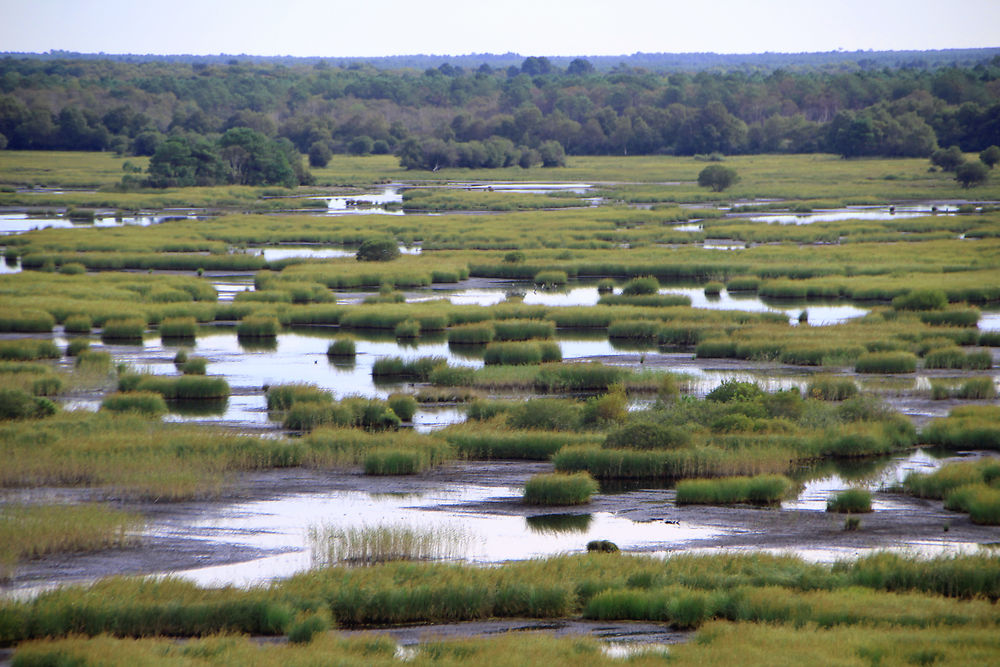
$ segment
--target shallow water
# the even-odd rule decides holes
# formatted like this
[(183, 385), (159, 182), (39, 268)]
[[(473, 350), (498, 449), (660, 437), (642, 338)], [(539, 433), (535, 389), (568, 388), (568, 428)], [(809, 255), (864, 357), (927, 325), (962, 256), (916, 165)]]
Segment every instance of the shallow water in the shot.
[(63, 216), (35, 216), (23, 213), (0, 213), (0, 235), (16, 234), (34, 230), (50, 228), (83, 229), (108, 227), (137, 226), (147, 226), (171, 220), (184, 219), (199, 219), (199, 216), (180, 212), (175, 213), (164, 211), (157, 214), (119, 217), (112, 215), (97, 215), (93, 221), (75, 221)]
[[(848, 220), (885, 220), (923, 217), (934, 214), (952, 215), (957, 211), (957, 207), (945, 205), (927, 204), (907, 207), (900, 206), (895, 208), (895, 212), (890, 212), (888, 207), (847, 207), (842, 209), (814, 211), (810, 213), (794, 214), (783, 213), (775, 214), (750, 215), (747, 219), (754, 222), (801, 225), (817, 222), (832, 222)], [(936, 212), (932, 210), (932, 206), (936, 206)]]

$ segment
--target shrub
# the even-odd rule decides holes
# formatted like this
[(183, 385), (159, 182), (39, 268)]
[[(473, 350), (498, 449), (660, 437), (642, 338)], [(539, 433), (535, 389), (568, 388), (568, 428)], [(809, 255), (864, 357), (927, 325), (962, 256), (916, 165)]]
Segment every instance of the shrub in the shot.
[(646, 420), (637, 420), (624, 425), (608, 433), (603, 444), (604, 448), (617, 449), (635, 449), (639, 450), (662, 449), (668, 449), (686, 446), (691, 442), (691, 433), (685, 427), (668, 425)]
[(865, 489), (855, 488), (839, 491), (827, 501), (827, 512), (846, 513), (868, 513), (872, 511), (871, 502), (871, 493)]
[(855, 364), (855, 371), (859, 373), (911, 373), (916, 370), (917, 362), (917, 357), (910, 352), (883, 352), (865, 354), (858, 358)]
[(241, 319), (237, 327), (237, 335), (242, 338), (275, 338), (281, 329), (280, 323), (276, 317), (265, 315), (249, 315)]
[(64, 322), (64, 330), (66, 333), (81, 334), (89, 334), (92, 328), (92, 321), (90, 317), (86, 315), (71, 315), (66, 318)]
[(391, 238), (386, 237), (382, 238), (367, 239), (359, 247), (356, 256), (356, 261), (371, 262), (384, 262), (396, 259), (401, 255), (397, 242)]
[(526, 482), (523, 499), (526, 504), (535, 505), (577, 505), (589, 502), (592, 495), (600, 489), (597, 483), (588, 473), (577, 473), (571, 474), (554, 473), (535, 475)]
[(353, 358), (356, 356), (356, 350), (355, 341), (350, 338), (343, 337), (334, 339), (329, 345), (327, 351), (327, 356), (333, 358), (344, 358), (348, 357)]
[(157, 417), (167, 412), (167, 406), (162, 396), (158, 393), (147, 391), (137, 391), (133, 392), (121, 392), (109, 395), (102, 401), (101, 409), (116, 412), (129, 412), (151, 417)]
[(389, 396), (387, 402), (389, 407), (403, 422), (411, 422), (418, 406), (417, 400), (412, 396), (408, 394), (397, 393)]
[(657, 294), (660, 286), (658, 280), (652, 276), (644, 276), (632, 279), (625, 284), (622, 289), (622, 294), (627, 296), (642, 295), (650, 295)]
[(587, 543), (586, 548), (588, 552), (607, 553), (616, 553), (620, 551), (619, 547), (614, 542), (607, 540), (592, 540)]
[(21, 389), (13, 388), (0, 388), (0, 420), (23, 419), (42, 418), (56, 413), (58, 409), (55, 403), (48, 399), (40, 397), (36, 397)]
[(718, 402), (751, 401), (762, 398), (766, 394), (756, 383), (731, 380), (726, 380), (707, 394), (704, 399), (711, 401)]
[(715, 192), (721, 192), (740, 180), (735, 170), (718, 164), (713, 164), (704, 168), (697, 176), (698, 186), (710, 188)]

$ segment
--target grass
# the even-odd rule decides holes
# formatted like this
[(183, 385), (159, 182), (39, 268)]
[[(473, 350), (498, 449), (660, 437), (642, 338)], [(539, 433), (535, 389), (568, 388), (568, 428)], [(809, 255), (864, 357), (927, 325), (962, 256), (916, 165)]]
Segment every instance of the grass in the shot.
[(327, 351), (327, 357), (334, 359), (349, 359), (353, 360), (356, 356), (356, 345), (354, 340), (350, 338), (342, 337), (336, 339), (329, 344)]
[(430, 461), (426, 453), (419, 450), (399, 448), (395, 449), (382, 449), (370, 452), (364, 459), (363, 468), (366, 475), (408, 475), (422, 472), (430, 466)]
[(64, 322), (64, 330), (66, 333), (81, 334), (90, 334), (93, 325), (91, 318), (83, 313), (76, 315), (71, 315), (66, 318)]
[(531, 339), (551, 339), (555, 333), (555, 325), (552, 321), (533, 319), (507, 319), (493, 322), (494, 340), (501, 341), (523, 341)]
[(55, 324), (55, 320), (52, 315), (45, 311), (25, 309), (13, 312), (5, 312), (0, 315), (0, 332), (35, 333), (47, 333), (52, 331)]
[(268, 386), (265, 392), (268, 410), (286, 410), (297, 402), (328, 402), (332, 400), (332, 393), (315, 385), (303, 383), (294, 383), (290, 384)]
[(547, 461), (566, 444), (593, 443), (594, 436), (586, 433), (558, 433), (546, 431), (476, 428), (471, 428), (467, 425), (449, 427), (441, 432), (441, 436), (452, 445), (460, 456), (476, 460), (509, 459)]
[(460, 530), (445, 527), (433, 528), (416, 527), (400, 524), (384, 524), (369, 526), (339, 528), (328, 526), (312, 527), (308, 533), (314, 563), (321, 565), (344, 563), (355, 565), (369, 565), (393, 561), (449, 559), (464, 556), (469, 540), (468, 536)]
[(139, 318), (128, 318), (126, 319), (112, 319), (104, 322), (101, 334), (102, 340), (111, 341), (141, 341), (142, 337), (146, 330), (146, 322)]
[(907, 352), (882, 352), (865, 354), (859, 357), (855, 364), (855, 371), (859, 373), (887, 373), (891, 374), (906, 373), (911, 373), (916, 370), (917, 360), (916, 356)]
[(101, 403), (101, 409), (119, 413), (126, 412), (152, 417), (158, 417), (169, 411), (162, 395), (151, 391), (133, 391), (131, 392), (120, 392), (106, 396)]
[(193, 317), (176, 317), (172, 318), (166, 318), (161, 321), (159, 327), (159, 331), (162, 338), (194, 338), (197, 333), (197, 320)]
[(535, 365), (549, 362), (560, 361), (562, 357), (561, 350), (558, 344), (553, 342), (495, 342), (487, 344), (484, 355), (484, 361), (486, 365)]
[(810, 381), (806, 389), (806, 395), (810, 397), (828, 401), (842, 401), (857, 396), (859, 390), (857, 384), (852, 380), (847, 378), (825, 377), (821, 377)]
[(376, 360), (373, 365), (372, 376), (375, 381), (383, 379), (405, 379), (423, 382), (428, 381), (434, 370), (445, 365), (448, 361), (442, 357), (425, 357), (410, 361), (397, 357), (383, 357)]
[(557, 473), (536, 475), (527, 480), (524, 489), (523, 500), (526, 504), (535, 505), (557, 506), (562, 505), (578, 505), (590, 502), (591, 496), (599, 490), (598, 484), (588, 473), (565, 474)]
[(447, 340), (450, 345), (484, 345), (493, 341), (496, 335), (496, 331), (491, 323), (471, 323), (450, 327), (447, 333)]
[(128, 392), (133, 391), (158, 393), (166, 400), (206, 400), (226, 398), (230, 395), (230, 388), (228, 382), (222, 377), (207, 377), (198, 375), (168, 376), (141, 374), (126, 374), (119, 378), (119, 391)]
[(281, 329), (280, 323), (276, 317), (263, 315), (249, 315), (241, 319), (237, 327), (237, 335), (242, 338), (275, 338)]
[(872, 511), (871, 500), (872, 502), (871, 493), (864, 489), (854, 488), (841, 491), (832, 496), (827, 503), (827, 511), (831, 512), (852, 514), (861, 513), (868, 513)]
[(0, 420), (11, 420), (38, 419), (50, 416), (58, 411), (58, 406), (49, 399), (35, 396), (25, 390), (14, 387), (0, 389)]
[(418, 405), (417, 399), (408, 394), (397, 393), (389, 396), (386, 402), (391, 410), (404, 422), (411, 422), (416, 412)]
[(0, 360), (7, 361), (30, 361), (42, 359), (55, 359), (61, 356), (60, 350), (52, 341), (33, 339), (18, 339), (14, 340), (0, 340)]
[(779, 504), (793, 488), (792, 482), (786, 477), (779, 475), (762, 475), (754, 477), (734, 477), (710, 480), (685, 480), (678, 482), (676, 489), (676, 501), (677, 505), (690, 504), (702, 504), (725, 505), (742, 503), (757, 505), (770, 505)]
[(205, 375), (208, 361), (204, 358), (198, 357), (190, 357), (181, 364), (180, 363), (179, 370), (185, 375)]
[(143, 520), (138, 515), (94, 504), (85, 503), (78, 505), (26, 505), (6, 504), (0, 508), (0, 581), (10, 579), (18, 562), (55, 553), (90, 551), (126, 546), (134, 540), (134, 533), (142, 528)]

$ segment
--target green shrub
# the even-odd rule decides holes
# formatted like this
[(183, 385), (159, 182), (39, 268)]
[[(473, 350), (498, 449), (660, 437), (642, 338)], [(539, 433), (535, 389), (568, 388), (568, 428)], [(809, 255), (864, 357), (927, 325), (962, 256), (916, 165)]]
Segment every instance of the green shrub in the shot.
[(828, 401), (841, 401), (855, 397), (858, 393), (858, 388), (856, 384), (853, 380), (846, 378), (823, 377), (812, 380), (807, 386), (806, 395), (812, 398)]
[(354, 358), (356, 355), (356, 345), (353, 339), (344, 337), (340, 337), (333, 340), (329, 345), (327, 351), (327, 356), (333, 358)]
[(668, 425), (646, 420), (636, 420), (628, 423), (608, 433), (603, 444), (604, 448), (645, 450), (656, 449), (668, 449), (686, 446), (690, 443), (692, 436), (689, 430), (681, 426)]
[(858, 358), (855, 364), (855, 371), (859, 373), (885, 373), (889, 374), (902, 373), (913, 373), (916, 369), (917, 357), (910, 352), (884, 352), (865, 354)]
[(526, 504), (535, 505), (577, 505), (589, 502), (592, 495), (600, 489), (597, 483), (588, 473), (563, 474), (559, 473), (535, 475), (526, 482), (523, 499)]
[(58, 411), (57, 405), (47, 398), (36, 397), (21, 389), (13, 388), (0, 388), (0, 420), (27, 419), (39, 418), (50, 416)]
[(659, 282), (654, 276), (644, 276), (631, 279), (622, 287), (622, 294), (627, 296), (640, 295), (650, 295), (657, 294), (660, 286)]
[(401, 252), (395, 239), (387, 237), (375, 238), (366, 240), (360, 245), (356, 254), (356, 260), (360, 262), (382, 262), (394, 260), (400, 257)]
[(129, 412), (151, 417), (157, 417), (167, 412), (167, 406), (162, 396), (158, 393), (147, 391), (137, 391), (133, 392), (122, 392), (109, 395), (102, 401), (101, 409), (116, 412)]
[(86, 315), (71, 315), (66, 318), (64, 322), (64, 330), (66, 333), (81, 334), (90, 334), (92, 327), (92, 321), (90, 317)]
[(872, 500), (870, 492), (864, 489), (856, 488), (842, 490), (827, 500), (827, 512), (846, 513), (868, 513), (872, 511), (871, 502)]
[(736, 401), (753, 401), (764, 397), (765, 393), (756, 383), (732, 380), (725, 380), (717, 387), (706, 394), (705, 399), (710, 401), (726, 403)]
[(411, 422), (418, 406), (417, 400), (409, 394), (395, 393), (388, 397), (387, 402), (390, 409), (404, 422)]

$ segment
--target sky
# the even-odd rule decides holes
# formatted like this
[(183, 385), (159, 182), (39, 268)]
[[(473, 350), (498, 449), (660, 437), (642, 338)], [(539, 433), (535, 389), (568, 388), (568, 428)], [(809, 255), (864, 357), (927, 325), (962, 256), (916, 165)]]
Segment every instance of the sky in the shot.
[(517, 53), (526, 56), (627, 55), (639, 52), (791, 53), (845, 50), (920, 50), (1000, 46), (1000, 0), (505, 0), (492, 3), (450, 0), (173, 0), (0, 0), (0, 52), (39, 52), (63, 50), (87, 53), (226, 54), (356, 57), (423, 54)]

